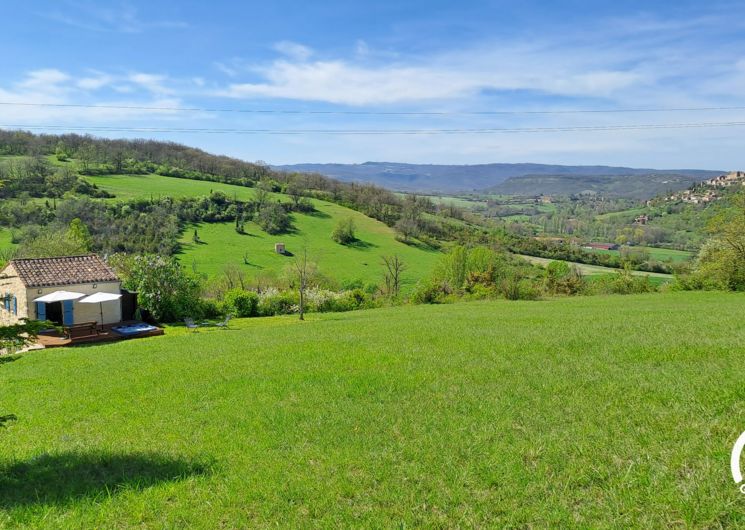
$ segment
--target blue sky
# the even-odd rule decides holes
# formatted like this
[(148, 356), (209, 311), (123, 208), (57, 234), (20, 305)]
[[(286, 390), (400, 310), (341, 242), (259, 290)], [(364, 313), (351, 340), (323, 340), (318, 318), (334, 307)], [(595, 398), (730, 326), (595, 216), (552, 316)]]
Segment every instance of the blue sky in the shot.
[[(96, 2), (85, 0), (26, 1), (6, 0), (0, 22), (0, 103), (66, 104), (154, 107), (158, 110), (0, 105), (0, 124), (64, 128), (107, 127), (118, 128), (314, 130), (540, 128), (745, 121), (745, 110), (632, 113), (561, 113), (574, 110), (745, 106), (745, 7), (742, 2), (608, 2), (594, 1), (329, 2), (126, 1)], [(729, 169), (745, 168), (744, 127), (439, 135), (218, 134), (203, 132), (112, 132), (95, 134), (167, 139), (246, 159), (274, 163), (391, 161), (433, 163), (536, 162)], [(205, 109), (293, 110), (293, 114), (166, 110), (183, 107)], [(384, 114), (403, 112), (441, 112), (437, 115)], [(472, 114), (485, 111), (514, 111), (518, 114)], [(536, 114), (532, 111), (560, 111), (553, 114)]]

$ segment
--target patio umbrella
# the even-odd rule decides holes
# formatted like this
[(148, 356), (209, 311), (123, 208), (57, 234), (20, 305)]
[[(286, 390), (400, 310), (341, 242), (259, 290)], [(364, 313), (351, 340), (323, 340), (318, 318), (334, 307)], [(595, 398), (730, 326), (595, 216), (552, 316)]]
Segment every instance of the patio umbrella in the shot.
[(60, 290), (52, 292), (37, 298), (32, 301), (36, 302), (51, 303), (71, 300), (75, 300), (85, 296), (85, 294), (83, 293)]
[(123, 296), (120, 294), (109, 293), (103, 292), (98, 292), (100, 293), (95, 293), (79, 300), (79, 303), (99, 303), (100, 308), (101, 320), (101, 327), (103, 327), (103, 302), (113, 301), (121, 298)]

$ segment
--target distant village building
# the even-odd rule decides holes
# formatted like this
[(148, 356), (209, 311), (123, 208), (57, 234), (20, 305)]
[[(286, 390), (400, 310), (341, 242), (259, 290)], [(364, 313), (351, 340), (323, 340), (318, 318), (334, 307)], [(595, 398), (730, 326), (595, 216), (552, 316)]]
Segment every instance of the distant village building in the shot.
[(585, 246), (586, 249), (605, 250), (619, 250), (620, 246), (614, 243), (587, 243)]
[(705, 180), (705, 184), (718, 187), (728, 187), (738, 183), (745, 183), (745, 171), (735, 171), (727, 174), (715, 177), (706, 181)]
[(84, 295), (99, 293), (121, 294), (121, 281), (114, 272), (102, 259), (95, 255), (50, 258), (16, 259), (10, 261), (0, 273), (0, 295), (2, 302), (0, 309), (0, 324), (7, 325), (14, 324), (25, 318), (51, 321), (59, 325), (69, 326), (80, 323), (100, 320), (99, 310), (103, 313), (103, 325), (122, 321), (122, 310), (121, 303), (91, 304), (80, 303), (76, 300), (63, 300), (51, 302), (34, 302), (35, 299), (60, 291), (67, 291)]
[(643, 214), (636, 217), (634, 223), (640, 225), (645, 225), (649, 222), (649, 218), (647, 214)]
[(705, 204), (721, 199), (721, 195), (716, 188), (728, 188), (737, 185), (745, 185), (745, 171), (734, 171), (723, 175), (717, 176), (694, 185), (684, 191), (665, 197), (665, 200), (671, 202), (682, 202), (692, 204)]

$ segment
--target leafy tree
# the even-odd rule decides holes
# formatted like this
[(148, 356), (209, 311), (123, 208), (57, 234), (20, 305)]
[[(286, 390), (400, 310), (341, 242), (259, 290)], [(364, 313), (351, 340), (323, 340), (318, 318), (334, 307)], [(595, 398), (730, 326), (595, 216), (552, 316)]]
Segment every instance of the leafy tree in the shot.
[(291, 220), (289, 215), (283, 207), (277, 203), (269, 203), (262, 207), (258, 212), (255, 218), (255, 222), (268, 234), (278, 234), (286, 232), (291, 228)]
[(93, 242), (90, 232), (86, 225), (79, 218), (75, 218), (70, 222), (68, 230), (66, 235), (69, 240), (78, 244), (86, 252), (91, 250)]
[(67, 231), (53, 230), (48, 230), (41, 232), (32, 239), (23, 242), (18, 249), (17, 256), (23, 258), (36, 258), (66, 256), (86, 254), (89, 250), (82, 242), (76, 239), (72, 239)]
[(739, 291), (745, 290), (745, 193), (741, 193), (732, 199), (732, 207), (721, 212), (710, 221), (709, 230), (713, 237), (701, 249), (698, 258), (696, 274), (699, 278), (699, 284)]
[(176, 321), (188, 316), (194, 316), (200, 314), (200, 286), (198, 280), (188, 275), (184, 269), (174, 257), (166, 257), (154, 255), (126, 256), (120, 255), (112, 259), (112, 265), (122, 274), (124, 287), (138, 292), (138, 302), (141, 307), (149, 311), (156, 320), (167, 322)]
[(353, 218), (347, 218), (339, 221), (335, 227), (331, 238), (338, 243), (344, 245), (351, 244), (357, 240), (355, 233), (355, 224)]
[(419, 226), (415, 220), (406, 218), (402, 218), (397, 221), (395, 225), (395, 229), (400, 233), (402, 237), (404, 242), (409, 242), (412, 237), (416, 237), (419, 233)]
[(54, 324), (44, 321), (23, 319), (20, 323), (6, 326), (0, 326), (0, 352), (5, 353), (13, 353), (20, 349), (33, 343), (36, 339), (40, 331), (51, 328)]

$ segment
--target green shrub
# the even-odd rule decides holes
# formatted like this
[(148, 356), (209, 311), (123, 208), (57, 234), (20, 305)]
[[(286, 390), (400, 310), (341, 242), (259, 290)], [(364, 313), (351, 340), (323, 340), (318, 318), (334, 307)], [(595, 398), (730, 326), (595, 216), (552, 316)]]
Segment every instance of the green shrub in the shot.
[(247, 291), (240, 289), (231, 289), (225, 293), (223, 300), (225, 311), (236, 317), (253, 317), (258, 315), (259, 295), (252, 291)]
[(298, 310), (299, 296), (296, 292), (288, 291), (279, 291), (276, 289), (269, 289), (259, 295), (258, 314), (262, 316), (269, 316), (296, 313)]
[(447, 284), (437, 282), (429, 280), (423, 280), (418, 283), (410, 297), (411, 302), (418, 304), (432, 304), (443, 303), (445, 296), (451, 293), (452, 291)]
[(332, 234), (332, 239), (338, 243), (343, 245), (347, 245), (353, 243), (357, 240), (355, 233), (355, 225), (352, 218), (347, 218), (339, 221), (335, 227)]
[(291, 226), (291, 218), (283, 206), (277, 203), (270, 203), (263, 206), (256, 215), (254, 220), (263, 230), (269, 234), (277, 234), (284, 233), (290, 230)]
[(213, 319), (221, 317), (224, 313), (223, 306), (224, 305), (213, 299), (201, 299), (199, 303), (196, 306), (195, 314), (192, 316), (195, 318), (202, 318)]

